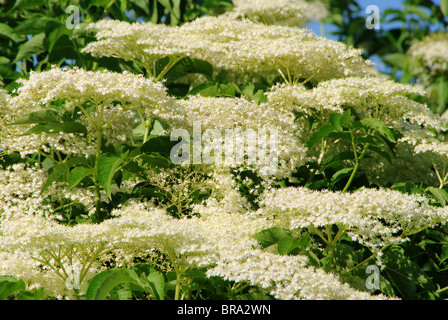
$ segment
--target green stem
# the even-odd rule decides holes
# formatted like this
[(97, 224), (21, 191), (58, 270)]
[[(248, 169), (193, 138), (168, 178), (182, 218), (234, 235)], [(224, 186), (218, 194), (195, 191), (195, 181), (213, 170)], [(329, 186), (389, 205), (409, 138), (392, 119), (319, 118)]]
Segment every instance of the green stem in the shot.
[(353, 133), (351, 130), (350, 132), (352, 139), (353, 151), (354, 149), (355, 162), (356, 162), (353, 170), (347, 183), (341, 193), (345, 193), (349, 188), (359, 168), (360, 162), (362, 160), (366, 153), (370, 144), (368, 143), (365, 145), (359, 157), (358, 157), (356, 149), (356, 146), (354, 138)]
[(446, 287), (445, 287), (436, 291), (438, 293), (442, 293), (448, 290), (448, 286)]
[(178, 56), (180, 57), (170, 57), (170, 61), (168, 63), (161, 72), (162, 73), (158, 74), (155, 80), (158, 81), (160, 81), (171, 69), (178, 62), (185, 57), (181, 56)]
[(180, 287), (182, 276), (182, 275), (180, 271), (176, 271), (176, 282), (175, 295), (174, 300), (179, 300), (180, 294)]
[(98, 217), (100, 216), (101, 208), (101, 200), (100, 185), (98, 175), (98, 167), (99, 159), (101, 155), (102, 133), (102, 129), (98, 128), (96, 133), (97, 133), (96, 149), (95, 160), (95, 168), (93, 178), (94, 178), (95, 192), (95, 203), (96, 213)]
[[(348, 270), (342, 273), (341, 275), (344, 275), (349, 273), (358, 268), (375, 257), (375, 255), (371, 255), (371, 256), (367, 258), (355, 266)], [(393, 243), (390, 243), (382, 248), (381, 248), (380, 252), (381, 252), (393, 245)]]

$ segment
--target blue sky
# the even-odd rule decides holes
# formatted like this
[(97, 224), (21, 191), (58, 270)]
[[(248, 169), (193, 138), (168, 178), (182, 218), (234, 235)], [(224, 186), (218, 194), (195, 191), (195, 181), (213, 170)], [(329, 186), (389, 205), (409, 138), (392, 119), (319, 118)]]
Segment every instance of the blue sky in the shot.
[[(356, 0), (362, 10), (361, 15), (369, 5), (375, 5), (379, 7), (380, 11), (380, 15), (387, 9), (392, 9), (403, 10), (403, 6), (404, 0)], [(314, 31), (317, 35), (321, 35), (321, 24), (318, 22), (312, 22), (308, 27)], [(325, 37), (330, 39), (337, 40), (336, 37), (331, 34), (331, 32), (335, 28), (327, 24), (325, 27)], [(394, 28), (400, 27), (400, 22), (396, 22), (398, 23), (381, 24), (381, 29), (385, 29)], [(375, 59), (375, 57), (372, 57), (372, 60), (377, 64), (377, 68), (381, 71), (385, 71), (385, 66), (381, 63), (379, 59)], [(441, 1), (442, 0), (433, 0), (434, 4), (439, 6)], [(370, 14), (365, 13), (366, 19)]]
[[(403, 10), (403, 6), (404, 0), (357, 0), (357, 4), (358, 3), (362, 9), (366, 9), (369, 5), (374, 5), (378, 6), (380, 10), (380, 14), (387, 9), (392, 9)], [(320, 35), (320, 23), (312, 23), (308, 26), (317, 34)], [(332, 29), (328, 24), (326, 27), (326, 37), (331, 38), (333, 37), (330, 33)], [(397, 24), (390, 24), (382, 25), (381, 28), (390, 28), (397, 27)], [(438, 6), (440, 5), (441, 0), (433, 0), (434, 4)], [(367, 19), (370, 14), (365, 14)], [(366, 10), (361, 10), (364, 12)]]

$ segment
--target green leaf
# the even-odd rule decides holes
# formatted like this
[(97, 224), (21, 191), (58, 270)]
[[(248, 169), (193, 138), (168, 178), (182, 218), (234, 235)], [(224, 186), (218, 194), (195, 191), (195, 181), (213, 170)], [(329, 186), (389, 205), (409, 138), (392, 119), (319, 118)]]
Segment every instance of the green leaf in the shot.
[(369, 150), (373, 151), (378, 154), (382, 156), (384, 158), (390, 163), (392, 162), (392, 160), (390, 156), (386, 151), (382, 149), (371, 145), (370, 147), (369, 145)]
[(350, 109), (346, 111), (342, 114), (342, 115), (339, 121), (340, 125), (343, 127), (345, 127), (350, 123), (351, 119), (351, 111)]
[(442, 207), (445, 207), (448, 203), (448, 192), (442, 189), (433, 187), (429, 187), (425, 189), (425, 191), (430, 193), (435, 197)]
[(53, 170), (47, 179), (41, 190), (42, 194), (49, 187), (63, 175), (68, 173), (69, 168), (66, 162), (61, 164), (58, 164), (54, 165)]
[(441, 0), (441, 4), (440, 8), (445, 17), (448, 16), (448, 0)]
[(338, 113), (333, 113), (331, 114), (330, 115), (330, 122), (334, 129), (341, 131), (342, 129), (341, 123), (340, 123), (342, 115)]
[(350, 151), (345, 151), (332, 155), (328, 156), (328, 158), (324, 161), (323, 166), (323, 168), (339, 168), (343, 165), (343, 161), (346, 160), (354, 160), (354, 153)]
[(161, 155), (167, 156), (169, 157), (171, 153), (171, 149), (179, 142), (175, 141), (171, 141), (171, 137), (170, 136), (166, 136), (150, 135), (146, 143), (142, 145), (141, 150), (142, 153), (150, 154), (151, 153), (157, 153)]
[(39, 6), (39, 7), (44, 6), (48, 3), (47, 2), (46, 0), (16, 0), (14, 7), (10, 10), (19, 9), (28, 9), (33, 8)]
[(43, 123), (49, 123), (58, 122), (62, 121), (63, 117), (62, 118), (61, 114), (53, 110), (43, 110), (35, 112), (26, 115), (11, 124), (13, 125), (32, 124)]
[(111, 187), (113, 178), (123, 161), (121, 157), (109, 153), (101, 155), (98, 161), (98, 165), (97, 170), (99, 183), (103, 187), (110, 200), (111, 198)]
[(213, 76), (213, 65), (208, 62), (202, 60), (186, 57), (180, 61), (165, 75), (166, 83), (170, 83), (189, 74), (202, 74), (206, 76), (210, 80)]
[(41, 287), (36, 292), (28, 291), (24, 291), (20, 292), (17, 296), (17, 300), (42, 300), (44, 296), (45, 292), (45, 288)]
[(320, 128), (311, 135), (306, 144), (307, 147), (309, 148), (313, 146), (316, 143), (334, 131), (334, 127), (330, 124), (327, 124), (320, 127)]
[(74, 157), (76, 158), (71, 158), (65, 162), (64, 162), (60, 164), (58, 163), (53, 166), (53, 170), (48, 177), (46, 181), (41, 190), (41, 192), (44, 192), (53, 182), (57, 181), (60, 177), (64, 175), (68, 176), (70, 168), (73, 166), (80, 164), (88, 164), (88, 162), (86, 158), (78, 157)]
[(403, 65), (407, 59), (407, 55), (406, 55), (402, 53), (390, 53), (381, 58), (384, 62), (394, 67), (402, 69), (403, 67)]
[(162, 273), (161, 272), (155, 271), (156, 272), (151, 272), (146, 278), (147, 281), (152, 290), (154, 295), (157, 300), (164, 300), (165, 288), (165, 279)]
[(44, 132), (49, 133), (59, 133), (57, 132), (74, 133), (82, 134), (87, 137), (87, 131), (86, 127), (79, 123), (75, 122), (66, 122), (62, 123), (52, 123), (38, 124), (22, 135), (40, 134)]
[(92, 168), (86, 168), (82, 166), (79, 166), (74, 168), (69, 172), (68, 179), (69, 189), (71, 189), (75, 187), (86, 177), (94, 174), (94, 169)]
[(292, 236), (288, 236), (280, 238), (277, 244), (277, 250), (279, 254), (284, 255), (291, 255), (297, 254), (298, 250), (304, 246), (304, 244), (306, 244), (309, 239), (305, 238), (296, 238)]
[(193, 88), (188, 94), (189, 95), (195, 95), (200, 94), (201, 96), (208, 97), (214, 97), (218, 95), (219, 95), (219, 84), (216, 82), (206, 82), (204, 83), (199, 85)]
[(112, 4), (115, 1), (113, 0), (93, 0), (89, 2), (89, 7), (93, 7), (94, 6), (105, 8)]
[(63, 35), (68, 35), (68, 37), (71, 33), (70, 29), (67, 28), (65, 24), (59, 23), (61, 22), (51, 20), (46, 23), (45, 27), (45, 31), (46, 37), (48, 44), (48, 51), (51, 51), (55, 44), (58, 39)]
[(356, 264), (358, 263), (358, 258), (356, 253), (354, 249), (349, 245), (342, 243), (336, 243), (333, 249), (333, 261), (338, 267), (343, 268), (348, 268), (352, 267)]
[(404, 299), (416, 299), (417, 295), (418, 287), (425, 289), (431, 290), (433, 286), (431, 281), (412, 260), (405, 256), (403, 249), (397, 246), (394, 246), (385, 251), (382, 257), (382, 261), (385, 267), (382, 272), (386, 272), (395, 289), (399, 292)]
[(440, 263), (441, 263), (448, 259), (448, 245), (444, 245), (442, 248), (442, 252), (440, 258)]
[(375, 131), (380, 134), (387, 138), (390, 141), (396, 143), (396, 140), (394, 135), (390, 129), (380, 120), (372, 118), (367, 118), (358, 121), (354, 123), (354, 127), (357, 128), (361, 128)]
[(26, 285), (24, 281), (23, 280), (19, 280), (13, 277), (9, 276), (0, 276), (0, 300), (4, 300), (9, 296), (17, 291), (26, 289)]
[(262, 248), (265, 248), (275, 244), (279, 242), (279, 240), (285, 237), (290, 237), (292, 236), (290, 232), (284, 229), (278, 227), (274, 227), (269, 229), (263, 230), (255, 234), (253, 237), (258, 241)]
[(14, 63), (30, 58), (34, 55), (37, 55), (45, 51), (46, 51), (45, 41), (46, 37), (45, 38), (45, 33), (41, 33), (32, 37), (31, 39), (24, 43), (20, 45), (16, 57), (14, 61)]
[(332, 176), (331, 181), (332, 185), (336, 184), (337, 182), (346, 177), (350, 176), (353, 171), (353, 168), (344, 168), (338, 171)]
[(140, 287), (143, 287), (139, 278), (135, 271), (128, 269), (114, 269), (110, 270), (107, 270), (100, 273), (93, 277), (86, 292), (85, 299), (88, 300), (104, 300), (108, 297), (109, 292), (117, 286), (124, 283), (131, 283)]
[(10, 39), (14, 41), (20, 41), (24, 39), (21, 35), (17, 34), (11, 27), (6, 24), (2, 23), (0, 23), (0, 37), (5, 37)]
[(179, 22), (181, 18), (181, 11), (180, 6), (181, 0), (156, 0), (160, 3), (170, 12), (170, 24), (173, 26), (178, 25)]

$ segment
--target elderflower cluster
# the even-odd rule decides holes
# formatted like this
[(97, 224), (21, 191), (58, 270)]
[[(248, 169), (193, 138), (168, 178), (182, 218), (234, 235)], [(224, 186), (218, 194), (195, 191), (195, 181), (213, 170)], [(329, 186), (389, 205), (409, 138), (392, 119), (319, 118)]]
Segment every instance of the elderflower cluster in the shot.
[(7, 101), (9, 96), (7, 92), (3, 89), (0, 88), (0, 117), (1, 117), (8, 111), (7, 108)]
[(326, 7), (322, 2), (316, 1), (311, 2), (300, 0), (233, 0), (234, 7), (227, 15), (235, 19), (244, 18), (270, 25), (276, 24), (296, 26), (303, 26), (312, 21), (319, 21), (324, 19), (328, 16), (328, 11)]
[[(199, 125), (203, 133), (202, 140), (209, 138), (211, 142), (208, 147), (222, 146), (222, 159), (215, 157), (215, 165), (236, 166), (238, 152), (244, 151), (249, 158), (245, 164), (254, 163), (260, 172), (265, 172), (266, 168), (272, 165), (276, 167), (276, 175), (287, 175), (304, 161), (306, 150), (303, 143), (296, 137), (300, 136), (300, 131), (294, 121), (294, 115), (289, 112), (283, 112), (266, 104), (259, 104), (240, 98), (229, 98), (192, 96), (187, 100), (181, 100), (179, 103), (188, 116), (187, 128), (194, 133), (195, 126)], [(278, 163), (270, 163), (278, 158)], [(203, 150), (207, 154), (212, 150)], [(210, 132), (210, 137), (205, 135)]]
[(348, 284), (344, 284), (339, 281), (336, 276), (330, 273), (326, 273), (321, 269), (315, 269), (311, 267), (306, 267), (307, 258), (303, 256), (283, 256), (255, 249), (237, 253), (229, 251), (213, 268), (207, 271), (208, 276), (220, 276), (226, 279), (238, 282), (243, 281), (247, 281), (254, 285), (261, 287), (276, 298), (282, 300), (293, 300), (291, 299), (303, 300), (380, 300), (387, 299), (382, 295), (374, 296), (367, 293), (353, 289)]
[(42, 265), (42, 263), (32, 258), (28, 252), (4, 252), (0, 251), (0, 275), (13, 275), (18, 279), (23, 280), (27, 285), (28, 290), (43, 288), (45, 289), (44, 293), (46, 298), (50, 297), (55, 298), (62, 299), (70, 294), (65, 282), (55, 275), (54, 271), (48, 267)]
[(248, 20), (234, 20), (222, 16), (218, 17), (204, 17), (185, 24), (179, 30), (192, 41), (197, 41), (207, 45), (207, 50), (199, 50), (194, 57), (208, 61), (219, 68), (245, 73), (268, 73), (277, 71), (285, 77), (293, 79), (313, 79), (317, 81), (333, 78), (364, 74), (371, 63), (361, 58), (361, 51), (338, 42), (319, 37), (308, 30), (285, 26), (269, 26), (252, 22)]
[[(136, 24), (127, 24), (120, 22), (98, 22), (91, 27), (99, 30), (97, 37), (98, 41), (90, 43), (83, 51), (93, 55), (112, 56), (136, 62), (145, 66), (148, 73), (153, 74), (153, 66), (148, 65), (163, 56), (170, 57), (189, 57), (208, 61), (217, 69), (224, 69), (240, 73), (265, 73), (278, 72), (291, 80), (306, 79), (322, 80), (369, 73), (369, 67), (372, 63), (363, 59), (359, 50), (338, 42), (319, 37), (307, 30), (291, 27), (259, 24), (246, 19), (235, 20), (225, 16), (217, 17), (202, 17), (178, 27), (164, 27), (163, 33), (153, 24), (148, 23)], [(114, 28), (119, 23), (121, 28)]]
[(18, 81), (22, 86), (17, 89), (17, 95), (11, 99), (11, 109), (19, 109), (25, 106), (36, 106), (47, 105), (52, 102), (59, 100), (67, 100), (73, 102), (78, 106), (82, 106), (84, 103), (89, 102), (96, 106), (100, 105), (107, 106), (113, 105), (117, 100), (125, 110), (136, 108), (162, 108), (170, 102), (163, 84), (156, 82), (150, 78), (145, 78), (141, 75), (135, 75), (128, 72), (118, 73), (105, 70), (101, 71), (88, 71), (79, 68), (63, 69), (53, 67), (51, 70), (42, 72), (31, 72), (28, 80), (20, 79)]
[(409, 49), (409, 54), (412, 60), (420, 64), (423, 68), (417, 68), (415, 73), (419, 74), (424, 81), (427, 76), (442, 73), (446, 73), (448, 70), (448, 32), (438, 32), (436, 33), (432, 33), (419, 41), (414, 41), (414, 42)]
[(375, 251), (391, 243), (398, 243), (406, 240), (408, 236), (426, 228), (448, 221), (448, 208), (439, 208), (431, 206), (425, 196), (404, 194), (398, 191), (383, 189), (372, 189), (362, 188), (352, 193), (331, 192), (326, 190), (322, 191), (314, 191), (304, 188), (290, 188), (268, 191), (260, 202), (260, 208), (256, 214), (274, 220), (277, 225), (290, 229), (315, 228), (336, 224), (344, 227), (353, 240), (369, 247)]
[(180, 41), (179, 37), (177, 33), (179, 27), (172, 27), (162, 24), (155, 24), (150, 22), (138, 23), (140, 22), (131, 23), (115, 20), (101, 20), (89, 25), (88, 29), (97, 30), (96, 37), (98, 41), (89, 43), (81, 52), (90, 54), (96, 57), (113, 57), (122, 59), (128, 61), (134, 61), (138, 63), (147, 70), (149, 74), (153, 73), (153, 63), (159, 59), (169, 56), (175, 57), (180, 56), (182, 57), (191, 54), (193, 49), (184, 41)]
[(0, 173), (0, 217), (2, 221), (5, 219), (11, 219), (15, 217), (20, 217), (25, 214), (44, 216), (49, 216), (52, 212), (51, 204), (44, 204), (45, 196), (41, 194), (41, 189), (46, 179), (46, 173), (40, 168), (19, 163), (5, 168), (1, 168)]
[(448, 122), (439, 116), (432, 113), (427, 106), (410, 99), (409, 96), (422, 96), (426, 93), (413, 86), (402, 84), (376, 77), (350, 77), (342, 79), (336, 79), (320, 82), (313, 90), (306, 90), (301, 86), (292, 86), (283, 85), (273, 87), (272, 91), (267, 95), (272, 104), (281, 104), (286, 108), (294, 109), (301, 112), (309, 113), (313, 110), (322, 112), (324, 116), (332, 112), (341, 112), (348, 107), (352, 107), (359, 113), (369, 117), (379, 118), (389, 125), (400, 126), (404, 120), (413, 124), (426, 126), (440, 131), (447, 127)]
[(28, 155), (40, 152), (50, 153), (52, 151), (60, 152), (65, 154), (85, 156), (88, 157), (95, 154), (95, 146), (90, 142), (81, 134), (58, 132), (43, 132), (39, 134), (26, 134), (27, 130), (32, 127), (29, 125), (23, 125), (19, 126), (8, 126), (2, 134), (2, 146), (7, 153), (19, 152), (22, 158), (24, 158)]

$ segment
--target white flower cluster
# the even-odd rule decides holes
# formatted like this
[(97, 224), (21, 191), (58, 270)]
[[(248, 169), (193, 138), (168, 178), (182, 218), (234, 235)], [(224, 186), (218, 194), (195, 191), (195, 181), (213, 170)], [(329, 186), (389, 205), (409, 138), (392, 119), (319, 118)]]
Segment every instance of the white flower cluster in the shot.
[(95, 147), (79, 134), (72, 133), (56, 132), (58, 133), (44, 132), (37, 134), (25, 135), (26, 131), (31, 128), (28, 124), (24, 126), (9, 126), (4, 130), (2, 140), (2, 146), (6, 152), (20, 152), (22, 159), (28, 155), (43, 151), (47, 153), (51, 151), (61, 152), (65, 154), (85, 156), (88, 157), (95, 154)]
[[(234, 166), (236, 162), (236, 153), (243, 149), (248, 155), (249, 161), (251, 152), (259, 152), (266, 143), (265, 157), (258, 157), (255, 162), (261, 173), (264, 167), (272, 165), (269, 161), (265, 161), (275, 153), (279, 163), (279, 167), (276, 173), (280, 176), (287, 175), (298, 166), (304, 162), (306, 150), (302, 142), (298, 139), (301, 135), (292, 113), (272, 107), (268, 104), (258, 104), (242, 98), (230, 98), (212, 97), (192, 96), (187, 100), (180, 100), (179, 103), (186, 112), (189, 130), (193, 132), (195, 123), (199, 124), (204, 134), (209, 130), (216, 130), (220, 133), (214, 137), (217, 143), (223, 146), (222, 156), (226, 160), (216, 164), (220, 166)], [(276, 144), (278, 150), (274, 150)]]
[(113, 105), (117, 100), (121, 105), (124, 109), (138, 108), (152, 108), (163, 107), (170, 103), (170, 99), (165, 95), (167, 90), (162, 83), (159, 83), (150, 78), (145, 78), (141, 75), (135, 75), (128, 72), (118, 73), (105, 70), (101, 71), (88, 71), (79, 68), (63, 69), (53, 67), (51, 70), (42, 72), (31, 72), (28, 80), (22, 79), (17, 81), (22, 85), (17, 90), (17, 95), (11, 99), (10, 103), (12, 109), (19, 109), (25, 106), (42, 106), (58, 100), (63, 100), (74, 101), (78, 106), (83, 103), (88, 102), (97, 105)]
[(87, 139), (80, 134), (57, 132), (44, 132), (40, 134), (24, 135), (31, 125), (9, 126), (3, 134), (2, 143), (4, 148), (10, 152), (19, 151), (22, 156), (40, 151), (50, 152), (50, 150), (62, 152), (66, 154), (72, 154), (89, 156), (95, 153), (95, 132), (100, 128), (107, 143), (122, 142), (129, 138), (135, 123), (135, 110), (144, 110), (146, 114), (163, 118), (164, 114), (176, 114), (179, 118), (182, 114), (177, 104), (168, 96), (166, 87), (161, 83), (139, 75), (135, 75), (128, 72), (118, 73), (107, 71), (88, 71), (77, 68), (64, 70), (53, 67), (50, 71), (40, 72), (32, 72), (27, 80), (22, 79), (18, 81), (22, 84), (16, 91), (16, 95), (9, 99), (8, 104), (11, 119), (16, 119), (27, 112), (46, 110), (45, 107), (56, 101), (65, 101), (67, 111), (71, 111), (76, 106), (82, 109), (80, 120), (87, 128), (93, 139)]
[(311, 90), (305, 90), (301, 85), (290, 86), (286, 85), (274, 86), (267, 96), (271, 103), (299, 111), (309, 113), (313, 110), (322, 112), (324, 117), (332, 112), (343, 112), (344, 108), (353, 107), (359, 113), (368, 117), (379, 118), (387, 124), (397, 126), (404, 121), (409, 121), (414, 124), (427, 126), (441, 131), (447, 127), (447, 121), (439, 116), (432, 113), (426, 105), (418, 103), (410, 99), (409, 95), (422, 96), (424, 92), (415, 87), (376, 77), (350, 77), (319, 82), (317, 87)]
[(340, 282), (337, 277), (330, 273), (326, 273), (320, 269), (315, 269), (311, 267), (306, 267), (306, 257), (298, 256), (282, 256), (264, 251), (258, 250), (248, 250), (242, 253), (229, 252), (225, 257), (218, 262), (216, 266), (206, 272), (210, 276), (220, 276), (236, 282), (247, 281), (264, 289), (278, 299), (283, 300), (301, 299), (306, 300), (381, 300), (389, 299), (382, 295), (373, 296), (366, 292), (358, 291), (352, 288), (347, 284)]
[(419, 63), (423, 68), (419, 68), (418, 71), (424, 80), (427, 75), (430, 75), (440, 73), (446, 73), (448, 70), (448, 32), (437, 32), (430, 34), (421, 40), (413, 43), (409, 49), (409, 54), (412, 60)]
[(7, 101), (9, 97), (9, 96), (5, 90), (0, 88), (0, 119), (5, 115), (8, 110), (7, 107)]
[[(279, 299), (374, 299), (385, 298), (381, 296), (373, 297), (366, 293), (359, 292), (338, 281), (336, 277), (321, 270), (305, 267), (307, 259), (301, 256), (281, 256), (256, 249), (257, 244), (252, 234), (272, 226), (270, 221), (247, 215), (231, 213), (217, 207), (202, 207), (201, 217), (174, 219), (163, 211), (142, 203), (134, 203), (115, 211), (116, 218), (108, 220), (98, 225), (84, 224), (71, 227), (59, 225), (47, 219), (34, 216), (24, 216), (19, 219), (9, 219), (4, 221), (0, 227), (1, 232), (0, 247), (2, 251), (13, 252), (0, 265), (1, 270), (38, 284), (59, 283), (52, 286), (53, 294), (58, 295), (68, 294), (63, 285), (65, 272), (74, 268), (83, 269), (89, 262), (87, 273), (90, 277), (101, 269), (99, 262), (102, 256), (107, 257), (107, 251), (112, 249), (128, 257), (144, 252), (152, 248), (159, 250), (167, 256), (176, 270), (182, 272), (191, 267), (215, 266), (208, 271), (209, 276), (218, 275), (231, 280), (240, 281), (248, 281), (253, 285), (257, 285)], [(32, 263), (32, 258), (52, 264), (53, 268), (59, 271), (59, 277), (54, 273), (44, 272), (38, 276), (36, 272), (36, 263)], [(13, 257), (28, 257), (29, 264), (24, 265), (22, 261)], [(92, 256), (100, 259), (93, 261)]]
[(153, 71), (153, 63), (159, 59), (169, 56), (185, 56), (192, 53), (192, 48), (177, 36), (178, 27), (170, 27), (163, 24), (155, 24), (150, 22), (144, 23), (130, 23), (114, 20), (101, 20), (92, 24), (87, 28), (97, 30), (96, 37), (98, 41), (89, 43), (86, 47), (82, 49), (82, 52), (91, 54), (96, 57), (113, 57), (136, 62), (146, 69), (151, 74)]
[[(178, 27), (173, 27), (169, 30), (165, 28), (161, 33), (159, 27), (151, 23), (137, 24), (126, 24), (122, 22), (99, 22), (91, 26), (100, 30), (97, 37), (99, 41), (90, 43), (83, 51), (93, 55), (112, 56), (137, 62), (145, 66), (148, 72), (152, 72), (153, 67), (148, 65), (148, 61), (154, 61), (162, 56), (175, 57), (187, 56), (204, 60), (210, 62), (218, 69), (224, 69), (241, 73), (262, 73), (279, 72), (290, 80), (307, 79), (322, 80), (343, 77), (350, 75), (360, 75), (368, 73), (369, 67), (372, 63), (363, 59), (359, 50), (338, 42), (319, 37), (307, 30), (293, 27), (281, 26), (270, 26), (253, 22), (249, 20), (236, 20), (223, 16), (217, 17), (202, 17)], [(145, 58), (142, 52), (146, 53)]]
[(46, 173), (41, 169), (20, 163), (0, 170), (0, 219), (8, 219), (26, 214), (42, 216), (49, 216), (52, 212), (51, 205), (44, 204), (45, 196), (41, 194), (41, 189), (46, 179)]
[(271, 25), (276, 24), (296, 26), (303, 26), (312, 21), (320, 21), (327, 17), (328, 11), (324, 3), (317, 1), (310, 2), (301, 0), (233, 0), (234, 8), (226, 14), (234, 19), (245, 18), (255, 21)]
[(304, 188), (295, 188), (275, 189), (266, 193), (260, 203), (260, 208), (256, 213), (257, 215), (274, 220), (276, 225), (290, 229), (311, 228), (318, 228), (331, 225), (338, 225), (345, 229), (353, 240), (367, 246), (374, 252), (391, 243), (398, 243), (406, 240), (407, 236), (425, 228), (434, 226), (448, 221), (448, 209), (431, 206), (428, 199), (420, 195), (408, 195), (397, 191), (385, 189), (372, 189), (362, 188), (350, 193), (323, 191), (314, 191)]

